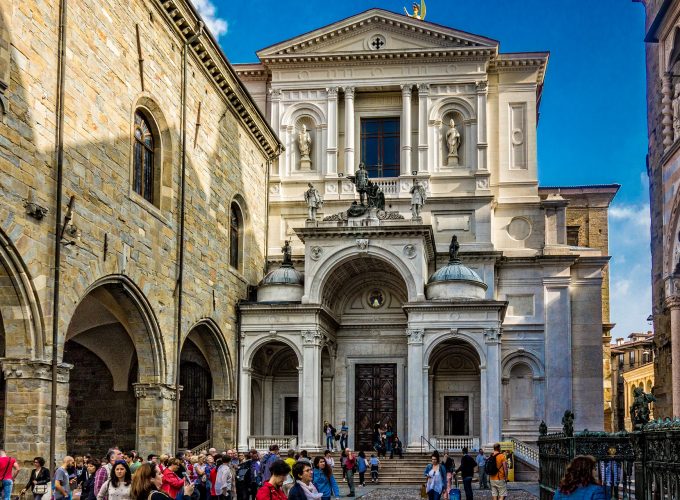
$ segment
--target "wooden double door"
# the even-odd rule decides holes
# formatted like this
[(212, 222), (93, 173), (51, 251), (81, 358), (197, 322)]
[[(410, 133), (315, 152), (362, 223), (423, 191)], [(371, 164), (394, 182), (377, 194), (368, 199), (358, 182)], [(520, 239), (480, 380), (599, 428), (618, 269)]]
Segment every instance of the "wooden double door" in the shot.
[(355, 408), (355, 449), (367, 451), (372, 449), (374, 432), (377, 426), (391, 425), (396, 433), (397, 423), (397, 364), (356, 364), (355, 369), (355, 393), (356, 397)]

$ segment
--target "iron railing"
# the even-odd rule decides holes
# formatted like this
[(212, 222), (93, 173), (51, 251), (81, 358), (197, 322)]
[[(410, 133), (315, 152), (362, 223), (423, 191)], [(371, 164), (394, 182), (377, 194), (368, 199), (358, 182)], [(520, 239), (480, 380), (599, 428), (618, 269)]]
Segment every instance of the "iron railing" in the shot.
[(514, 455), (529, 464), (535, 467), (539, 468), (539, 450), (537, 446), (529, 444), (514, 437), (506, 438), (513, 443), (513, 450)]
[(635, 497), (640, 500), (667, 500), (680, 498), (680, 419), (676, 418), (675, 420), (656, 421), (646, 425), (642, 432), (636, 432), (631, 435), (636, 451), (635, 476), (637, 480), (635, 486)]

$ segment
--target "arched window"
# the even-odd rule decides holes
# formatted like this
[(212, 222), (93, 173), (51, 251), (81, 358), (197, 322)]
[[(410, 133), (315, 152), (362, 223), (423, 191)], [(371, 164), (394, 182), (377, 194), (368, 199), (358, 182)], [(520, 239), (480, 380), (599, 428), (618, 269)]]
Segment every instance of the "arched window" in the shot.
[(153, 205), (155, 201), (155, 175), (154, 154), (155, 140), (149, 120), (139, 111), (135, 111), (134, 142), (133, 190)]
[(232, 203), (231, 206), (230, 231), (230, 265), (235, 268), (239, 269), (241, 258), (240, 256), (241, 252), (242, 237), (243, 227), (243, 219), (241, 211), (237, 203)]

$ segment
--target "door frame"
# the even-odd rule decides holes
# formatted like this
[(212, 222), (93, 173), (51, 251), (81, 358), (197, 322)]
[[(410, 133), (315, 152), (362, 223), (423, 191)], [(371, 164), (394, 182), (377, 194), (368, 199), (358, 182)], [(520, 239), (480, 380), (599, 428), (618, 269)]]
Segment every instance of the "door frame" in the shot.
[[(356, 380), (356, 364), (396, 364), (397, 402), (396, 414), (397, 416), (397, 424), (396, 431), (403, 443), (408, 429), (405, 415), (407, 415), (405, 391), (406, 385), (406, 372), (407, 356), (349, 356), (346, 358), (347, 368), (346, 376), (347, 398), (346, 403), (347, 413), (344, 417), (350, 429), (348, 441), (348, 445), (351, 449), (355, 449), (355, 438), (356, 428), (355, 424), (356, 398), (355, 384)], [(338, 421), (338, 425), (343, 416), (339, 414)]]
[[(466, 392), (456, 391), (458, 392), (442, 393), (438, 399), (438, 407), (431, 416), (433, 421), (430, 428), (436, 431), (433, 435), (439, 435), (444, 436), (445, 426), (444, 410), (446, 397), (468, 397), (468, 422), (469, 436), (475, 436), (475, 419), (478, 416), (475, 414), (476, 396), (474, 392)], [(437, 413), (439, 414), (439, 418), (437, 418)]]

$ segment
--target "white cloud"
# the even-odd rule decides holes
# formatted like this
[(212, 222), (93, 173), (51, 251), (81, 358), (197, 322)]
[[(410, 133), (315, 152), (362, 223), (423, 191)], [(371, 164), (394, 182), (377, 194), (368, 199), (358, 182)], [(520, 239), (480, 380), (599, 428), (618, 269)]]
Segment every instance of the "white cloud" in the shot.
[(609, 214), (611, 219), (625, 221), (635, 224), (635, 225), (649, 229), (650, 223), (649, 205), (647, 204), (632, 205), (622, 204), (614, 204), (610, 209)]
[(228, 24), (227, 20), (218, 16), (216, 7), (211, 0), (191, 0), (206, 24), (207, 27), (216, 39), (228, 32)]

